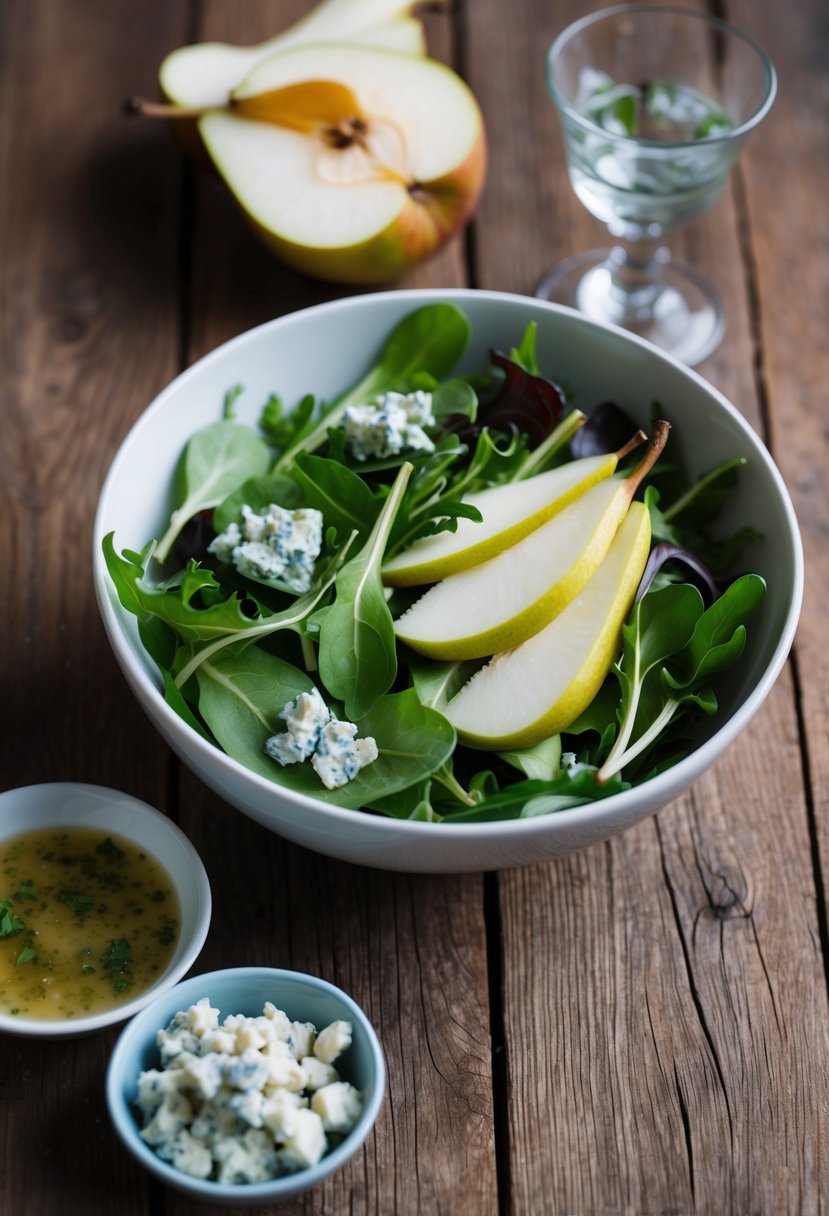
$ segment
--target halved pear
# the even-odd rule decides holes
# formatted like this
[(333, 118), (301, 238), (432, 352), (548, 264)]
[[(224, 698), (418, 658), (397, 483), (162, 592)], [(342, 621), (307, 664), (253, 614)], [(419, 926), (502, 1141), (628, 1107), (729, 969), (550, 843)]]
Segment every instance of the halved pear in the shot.
[(640, 482), (656, 460), (667, 439), (668, 423), (658, 423), (646, 453), (629, 478), (600, 481), (542, 526), (489, 561), (449, 577), (431, 588), (394, 622), (397, 638), (428, 658), (457, 660), (485, 657), (518, 645), (540, 631), (579, 594), (600, 566), (627, 511)]
[(618, 655), (622, 626), (631, 608), (648, 556), (651, 536), (648, 510), (641, 502), (633, 502), (599, 568), (578, 596), (546, 627), (518, 647), (498, 655), (471, 678), (442, 711), (455, 728), (461, 741), (470, 747), (491, 749), (526, 748), (566, 729), (593, 700)]
[(413, 0), (323, 0), (300, 20), (274, 37), (254, 46), (240, 47), (218, 42), (196, 44), (178, 48), (164, 59), (159, 70), (159, 81), (166, 99), (181, 106), (203, 108), (224, 106), (233, 90), (259, 62), (273, 54), (290, 47), (317, 42), (353, 42), (414, 54), (426, 53), (422, 23), (414, 14)]
[[(436, 581), (487, 561), (514, 544), (556, 515), (593, 485), (611, 476), (615, 471), (620, 460), (631, 448), (633, 442), (618, 452), (578, 459), (521, 481), (492, 487), (463, 496), (463, 502), (477, 508), (483, 518), (479, 521), (460, 517), (456, 532), (445, 531), (419, 540), (384, 564), (382, 572), (384, 584), (395, 587), (412, 586)], [(635, 441), (646, 437), (640, 432)]]
[(289, 49), (259, 63), (233, 94), (229, 109), (207, 111), (197, 125), (212, 160), (258, 235), (284, 260), (309, 275), (350, 283), (387, 283), (436, 250), (467, 220), (479, 197), (485, 173), (485, 135), (480, 110), (470, 89), (455, 72), (435, 60), (355, 45), (318, 44)]

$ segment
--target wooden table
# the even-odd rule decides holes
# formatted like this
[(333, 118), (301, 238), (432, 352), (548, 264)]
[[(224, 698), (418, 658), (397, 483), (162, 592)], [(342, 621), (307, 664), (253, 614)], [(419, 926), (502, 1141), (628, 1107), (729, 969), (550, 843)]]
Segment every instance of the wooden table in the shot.
[[(306, 0), (142, 0), (8, 0), (3, 6), (2, 146), (3, 396), (0, 455), (5, 583), (0, 714), (3, 788), (48, 780), (78, 780), (122, 788), (168, 811), (202, 852), (215, 892), (213, 925), (197, 970), (241, 963), (282, 965), (318, 973), (351, 991), (380, 1029), (389, 1067), (388, 1099), (371, 1139), (347, 1169), (281, 1212), (474, 1216), (822, 1213), (829, 1204), (829, 1050), (827, 886), (829, 775), (829, 514), (827, 476), (829, 110), (826, 71), (829, 37), (822, 0), (777, 4), (730, 0), (712, 6), (765, 43), (780, 70), (780, 96), (770, 117), (748, 146), (722, 202), (675, 237), (674, 249), (719, 284), (728, 305), (728, 336), (701, 371), (734, 401), (771, 447), (796, 501), (810, 576), (796, 649), (766, 706), (725, 758), (685, 797), (623, 837), (555, 862), (503, 873), (453, 877), (404, 876), (337, 864), (284, 843), (221, 802), (173, 758), (137, 707), (107, 647), (92, 593), (89, 532), (99, 487), (117, 445), (150, 398), (189, 362), (250, 325), (343, 292), (293, 275), (260, 250), (216, 182), (194, 173), (161, 128), (121, 118), (122, 96), (154, 89), (156, 65), (172, 47), (199, 39), (256, 42), (304, 12)], [(466, 0), (452, 17), (428, 19), (433, 52), (457, 65), (478, 93), (488, 122), (492, 168), (474, 227), (404, 285), (470, 285), (529, 293), (554, 259), (600, 243), (601, 229), (576, 202), (563, 170), (561, 143), (542, 77), (543, 50), (559, 27), (594, 6), (581, 0)], [(0, 1041), (1, 1211), (8, 1215), (191, 1213), (198, 1209), (152, 1183), (115, 1141), (103, 1103), (102, 1078), (115, 1032), (69, 1042)]]

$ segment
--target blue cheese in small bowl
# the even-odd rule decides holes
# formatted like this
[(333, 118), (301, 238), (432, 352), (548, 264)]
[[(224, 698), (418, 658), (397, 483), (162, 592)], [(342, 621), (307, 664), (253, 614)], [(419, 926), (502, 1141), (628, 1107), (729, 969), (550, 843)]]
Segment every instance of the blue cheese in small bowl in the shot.
[(220, 1023), (220, 1013), (206, 997), (178, 1013), (155, 1035), (161, 1066), (141, 1071), (135, 1104), (142, 1126), (139, 1136), (163, 1160), (192, 1177), (233, 1185), (258, 1183), (316, 1165), (327, 1151), (354, 1128), (363, 1113), (363, 1097), (354, 1085), (341, 1078), (334, 1064), (352, 1045), (352, 1024), (339, 1018), (318, 1032), (312, 1024), (293, 1021), (268, 1000), (260, 1016), (229, 1015)]

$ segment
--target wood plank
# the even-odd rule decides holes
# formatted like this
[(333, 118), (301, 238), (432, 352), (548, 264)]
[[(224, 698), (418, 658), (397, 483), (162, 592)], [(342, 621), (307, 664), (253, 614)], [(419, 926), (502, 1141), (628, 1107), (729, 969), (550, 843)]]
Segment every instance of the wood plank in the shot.
[[(794, 501), (804, 543), (806, 583), (803, 611), (795, 648), (801, 723), (813, 826), (820, 865), (821, 894), (826, 899), (829, 858), (829, 656), (826, 643), (829, 617), (826, 589), (829, 585), (829, 492), (826, 472), (829, 467), (829, 437), (825, 402), (829, 360), (824, 321), (829, 300), (829, 248), (824, 201), (829, 191), (829, 163), (823, 154), (829, 140), (829, 103), (824, 66), (828, 48), (824, 7), (816, 0), (785, 8), (755, 6), (736, 0), (728, 6), (733, 21), (748, 24), (771, 54), (779, 76), (778, 98), (766, 123), (751, 137), (741, 162), (753, 239), (753, 266), (756, 282), (756, 357), (766, 391), (772, 450)], [(826, 904), (822, 924), (826, 951)]]
[[(448, 1212), (480, 1216), (497, 1211), (490, 1059), (486, 945), (481, 876), (438, 877), (385, 874), (331, 861), (284, 842), (233, 811), (182, 772), (181, 821), (208, 866), (217, 910), (208, 943), (197, 967), (258, 962), (307, 970), (340, 984), (362, 1004), (380, 1033), (389, 1072), (388, 1097), (375, 1131), (362, 1154), (318, 1190), (278, 1210), (302, 1212)], [(312, 303), (353, 292), (300, 277), (263, 252), (232, 209), (218, 183), (200, 179), (195, 184), (196, 222), (192, 258), (190, 353), (193, 358), (250, 325)], [(309, 7), (300, 3), (248, 4), (242, 9), (208, 2), (199, 29), (199, 37), (255, 43)], [(461, 241), (397, 286), (463, 282)], [(447, 24), (433, 26), (432, 43), (445, 55), (452, 53)], [(191, 1211), (189, 1204), (170, 1196), (170, 1213)]]
[[(827, 1093), (825, 1068), (807, 1062), (825, 1057), (827, 1018), (806, 804), (800, 779), (797, 723), (791, 678), (786, 674), (754, 724), (711, 773), (658, 818), (607, 844), (555, 863), (500, 875), (512, 1211), (595, 1213), (817, 1211), (828, 1181), (819, 1148)], [(571, 194), (543, 77), (543, 50), (559, 27), (592, 8), (581, 1), (549, 9), (526, 0), (504, 23), (493, 5), (477, 6), (466, 35), (470, 81), (492, 99), (485, 110), (492, 135), (493, 174), (476, 227), (477, 281), (484, 286), (531, 292), (543, 268), (559, 258), (601, 243), (601, 232)], [(757, 182), (746, 217), (738, 212), (739, 190), (731, 190), (715, 209), (672, 237), (671, 247), (714, 280), (725, 295), (730, 320), (726, 342), (703, 369), (758, 428), (763, 422), (752, 363), (751, 266), (745, 257), (748, 217), (777, 210)], [(515, 63), (538, 66), (516, 75)]]
[[(3, 786), (72, 779), (116, 786), (163, 806), (167, 779), (165, 750), (138, 708), (110, 654), (100, 625), (91, 582), (89, 539), (98, 489), (116, 446), (145, 404), (177, 370), (176, 288), (179, 169), (164, 133), (125, 124), (119, 109), (124, 93), (152, 73), (161, 54), (184, 35), (184, 4), (170, 3), (149, 22), (141, 9), (93, 0), (81, 6), (46, 0), (37, 5), (2, 6), (2, 39), (7, 51), (2, 78), (2, 260), (6, 286), (3, 307), (4, 424), (0, 430), (0, 501), (5, 522), (2, 547), (9, 584), (3, 631), (0, 718)], [(115, 1031), (76, 1042), (33, 1042), (4, 1036), (0, 1042), (3, 1112), (0, 1211), (79, 1215), (114, 1201), (125, 1215), (147, 1210), (148, 1178), (118, 1146), (104, 1107), (103, 1078)]]

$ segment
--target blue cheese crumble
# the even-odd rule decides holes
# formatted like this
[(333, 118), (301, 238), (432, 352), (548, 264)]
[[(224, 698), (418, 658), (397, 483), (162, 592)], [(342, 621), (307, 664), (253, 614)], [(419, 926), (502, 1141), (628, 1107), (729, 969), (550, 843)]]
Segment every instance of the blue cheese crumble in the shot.
[(388, 392), (378, 397), (376, 403), (350, 406), (345, 409), (343, 420), (346, 443), (356, 460), (382, 459), (399, 454), (404, 451), (434, 451), (434, 444), (423, 428), (436, 425), (432, 412), (432, 393), (419, 390), (408, 394)]
[(310, 589), (316, 559), (321, 551), (323, 532), (323, 516), (317, 509), (305, 508), (291, 511), (271, 503), (263, 513), (257, 514), (247, 505), (242, 506), (242, 525), (233, 522), (209, 544), (208, 551), (221, 561), (234, 566), (244, 576), (259, 580), (280, 582), (298, 593)]
[(261, 1016), (230, 1015), (219, 1025), (219, 1011), (205, 998), (178, 1014), (156, 1036), (162, 1067), (140, 1073), (136, 1103), (143, 1125), (141, 1137), (163, 1159), (185, 1174), (222, 1183), (248, 1183), (264, 1181), (317, 1164), (326, 1151), (355, 1126), (364, 1108), (361, 1095), (353, 1085), (341, 1079), (333, 1063), (351, 1046), (352, 1024), (338, 1020), (318, 1032), (312, 1024), (292, 1021), (268, 1001)]
[(326, 787), (333, 790), (352, 780), (363, 767), (377, 759), (379, 753), (375, 740), (370, 737), (356, 739), (357, 728), (355, 724), (337, 719), (325, 703), (316, 687), (311, 693), (302, 693), (286, 704), (278, 716), (286, 722), (287, 730), (269, 737), (264, 746), (265, 752), (282, 766), (302, 762), (309, 758), (312, 766)]

